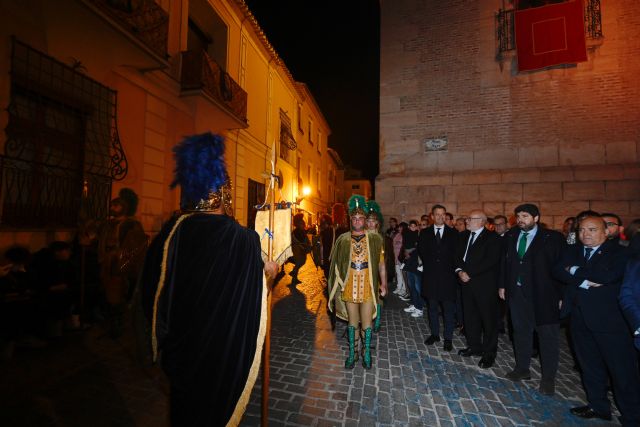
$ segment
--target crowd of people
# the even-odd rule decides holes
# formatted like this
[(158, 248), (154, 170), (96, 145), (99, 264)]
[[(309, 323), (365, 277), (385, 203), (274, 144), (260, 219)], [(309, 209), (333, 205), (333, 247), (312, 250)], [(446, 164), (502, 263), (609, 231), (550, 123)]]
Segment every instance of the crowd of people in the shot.
[[(617, 214), (585, 211), (566, 219), (561, 233), (541, 223), (542, 214), (536, 205), (526, 203), (517, 207), (510, 218), (500, 214), (490, 219), (483, 210), (474, 210), (465, 217), (455, 218), (439, 203), (419, 219), (401, 222), (392, 217), (385, 232), (379, 232), (382, 216), (374, 201), (362, 202), (364, 209), (350, 208), (351, 231), (337, 235), (330, 225), (322, 227), (332, 243), (331, 263), (324, 268), (328, 279), (329, 309), (348, 322), (349, 353), (344, 367), (353, 369), (360, 353), (364, 368), (371, 368), (372, 358), (368, 350), (372, 320), (379, 324), (379, 297), (386, 293), (387, 286), (408, 305), (404, 310), (409, 316), (420, 318), (427, 314), (430, 331), (425, 336), (425, 346), (442, 344), (443, 351), (453, 351), (453, 335), (456, 329), (465, 337), (466, 347), (457, 350), (462, 357), (479, 357), (478, 366), (485, 369), (493, 367), (497, 355), (499, 334), (508, 332), (515, 356), (515, 366), (503, 375), (512, 382), (530, 379), (531, 358), (539, 355), (542, 374), (538, 389), (542, 394), (554, 396), (559, 360), (561, 328), (566, 330), (577, 370), (581, 372), (588, 404), (570, 410), (575, 417), (611, 420), (611, 404), (607, 396), (609, 388), (613, 390), (623, 425), (640, 425), (640, 373), (636, 348), (640, 349), (640, 220), (633, 221), (626, 228)], [(371, 234), (381, 235), (388, 245), (373, 240)], [(385, 266), (384, 257), (393, 259), (392, 268)], [(372, 227), (363, 225), (365, 218), (372, 220)], [(361, 237), (365, 229), (370, 236), (366, 241)], [(345, 247), (336, 251), (338, 243)]]
[(82, 330), (92, 324), (103, 322), (109, 334), (115, 338), (123, 333), (123, 318), (126, 304), (131, 301), (145, 254), (148, 240), (140, 222), (134, 217), (138, 201), (137, 196), (131, 189), (123, 188), (118, 197), (111, 201), (109, 218), (101, 224), (88, 223), (79, 230), (72, 242), (56, 241), (34, 253), (23, 245), (13, 245), (4, 252), (4, 263), (0, 268), (0, 357), (4, 360), (12, 359), (16, 348), (40, 348), (62, 336), (65, 330)]

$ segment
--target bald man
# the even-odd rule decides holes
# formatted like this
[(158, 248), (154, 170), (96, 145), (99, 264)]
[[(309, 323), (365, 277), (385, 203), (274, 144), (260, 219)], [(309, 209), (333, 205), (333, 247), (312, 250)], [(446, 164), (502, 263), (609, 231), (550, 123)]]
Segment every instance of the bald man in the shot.
[(456, 266), (455, 271), (460, 282), (463, 306), (467, 348), (458, 352), (462, 357), (481, 356), (478, 366), (487, 369), (494, 365), (497, 349), (498, 334), (497, 330), (498, 304), (498, 286), (497, 279), (500, 257), (500, 241), (498, 235), (485, 228), (487, 221), (487, 215), (482, 210), (473, 210), (466, 219), (466, 231), (462, 232), (456, 258)]

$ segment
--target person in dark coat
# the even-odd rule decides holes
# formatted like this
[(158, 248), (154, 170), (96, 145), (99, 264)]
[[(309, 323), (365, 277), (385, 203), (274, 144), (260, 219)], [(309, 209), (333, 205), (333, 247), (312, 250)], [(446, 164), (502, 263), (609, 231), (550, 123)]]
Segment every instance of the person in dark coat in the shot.
[(560, 261), (554, 268), (554, 276), (566, 284), (561, 315), (570, 315), (572, 337), (576, 354), (582, 371), (582, 377), (589, 405), (571, 408), (571, 414), (581, 418), (596, 418), (611, 420), (611, 408), (607, 393), (610, 379), (617, 405), (622, 415), (622, 425), (640, 425), (640, 382), (637, 357), (629, 330), (618, 302), (618, 298), (628, 258), (627, 248), (607, 239), (606, 226), (602, 217), (591, 214), (579, 219), (578, 226), (579, 242), (566, 248)]
[(233, 219), (232, 190), (223, 159), (224, 147), (222, 137), (206, 133), (185, 138), (174, 150), (176, 158), (176, 176), (173, 185), (181, 185), (181, 212), (164, 225), (152, 242), (146, 255), (141, 280), (141, 304), (151, 327), (151, 341), (154, 359), (160, 354), (162, 367), (170, 383), (170, 425), (195, 427), (238, 425), (243, 415), (258, 374), (267, 322), (267, 289), (263, 271), (272, 279), (278, 268), (273, 261), (262, 262), (259, 235), (253, 230), (244, 228)]
[(497, 327), (498, 293), (497, 277), (500, 259), (500, 240), (495, 233), (485, 228), (487, 217), (483, 211), (475, 210), (466, 218), (467, 230), (461, 234), (456, 257), (456, 267), (455, 271), (462, 286), (462, 297), (467, 347), (457, 352), (464, 357), (482, 356), (479, 365), (482, 369), (487, 369), (493, 366), (496, 357), (498, 336)]
[(554, 266), (559, 260), (564, 243), (564, 237), (559, 232), (543, 228), (539, 225), (540, 213), (538, 207), (532, 204), (523, 204), (514, 209), (518, 225), (505, 234), (500, 294), (501, 299), (506, 299), (510, 310), (513, 327), (516, 366), (505, 376), (509, 379), (515, 381), (530, 379), (530, 362), (532, 358), (534, 331), (538, 332), (542, 372), (542, 378), (539, 389), (541, 393), (552, 396), (555, 392), (555, 377), (557, 372), (559, 359), (559, 305), (562, 295), (562, 284), (555, 279), (552, 274)]
[(628, 263), (619, 297), (619, 302), (625, 316), (632, 329), (636, 348), (640, 351), (640, 257), (636, 256)]
[(440, 332), (439, 309), (441, 305), (444, 321), (444, 350), (449, 351), (453, 350), (452, 341), (455, 324), (455, 303), (458, 284), (455, 272), (455, 255), (459, 236), (456, 230), (445, 225), (446, 209), (443, 205), (435, 205), (431, 208), (435, 224), (422, 230), (419, 237), (418, 246), (418, 252), (423, 264), (422, 283), (422, 295), (428, 302), (429, 319), (431, 331), (431, 335), (424, 341), (427, 346), (440, 341)]

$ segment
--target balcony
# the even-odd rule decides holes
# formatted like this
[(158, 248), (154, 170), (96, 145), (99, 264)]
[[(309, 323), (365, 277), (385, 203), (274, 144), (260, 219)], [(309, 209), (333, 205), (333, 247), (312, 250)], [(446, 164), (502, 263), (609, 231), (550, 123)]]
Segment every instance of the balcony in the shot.
[(182, 95), (186, 97), (194, 96), (199, 99), (204, 97), (223, 114), (216, 114), (217, 117), (211, 117), (216, 123), (218, 130), (244, 128), (248, 127), (247, 120), (247, 94), (205, 51), (184, 51), (182, 55), (181, 79)]
[[(515, 9), (500, 9), (495, 16), (496, 46), (496, 59), (499, 61), (509, 58), (515, 54), (516, 45), (515, 40)], [(601, 0), (586, 0), (584, 6), (584, 13), (585, 35), (588, 48), (593, 48), (599, 46), (603, 41), (601, 10)]]
[(136, 40), (152, 53), (163, 60), (167, 59), (167, 50), (169, 15), (153, 0), (141, 0), (134, 2), (127, 2), (108, 0), (81, 0), (85, 4), (114, 26), (124, 32), (127, 36)]

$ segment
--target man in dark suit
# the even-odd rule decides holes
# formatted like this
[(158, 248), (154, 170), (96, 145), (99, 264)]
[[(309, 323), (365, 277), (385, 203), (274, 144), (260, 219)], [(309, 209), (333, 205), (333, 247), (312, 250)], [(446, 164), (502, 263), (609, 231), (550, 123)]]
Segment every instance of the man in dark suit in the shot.
[(619, 297), (619, 303), (632, 329), (636, 348), (640, 351), (640, 258), (636, 256), (628, 263), (625, 274)]
[(637, 357), (633, 348), (632, 338), (618, 302), (618, 298), (628, 257), (627, 249), (607, 239), (606, 225), (602, 217), (592, 214), (580, 219), (578, 225), (579, 242), (566, 248), (560, 261), (554, 269), (555, 277), (567, 284), (561, 315), (571, 315), (571, 331), (575, 350), (582, 372), (583, 383), (587, 394), (588, 405), (571, 409), (571, 413), (582, 418), (611, 419), (610, 401), (606, 396), (610, 377), (617, 404), (622, 416), (623, 425), (640, 425), (640, 384)]
[(418, 241), (418, 253), (423, 263), (422, 286), (422, 295), (427, 299), (431, 334), (425, 341), (426, 346), (440, 341), (439, 305), (441, 305), (444, 321), (444, 350), (449, 351), (453, 350), (452, 341), (455, 324), (455, 307), (456, 293), (458, 285), (454, 271), (455, 267), (455, 256), (458, 239), (458, 231), (445, 225), (446, 209), (441, 205), (433, 205), (432, 210), (432, 215), (434, 219), (434, 225), (421, 231)]
[(500, 258), (500, 242), (498, 236), (493, 232), (486, 229), (487, 217), (483, 211), (473, 210), (466, 220), (467, 230), (461, 233), (456, 258), (456, 267), (455, 271), (461, 284), (466, 337), (468, 347), (458, 352), (463, 357), (482, 356), (478, 366), (487, 369), (494, 365), (498, 338), (497, 325), (498, 293), (497, 276)]
[(523, 204), (514, 209), (518, 225), (505, 235), (504, 255), (502, 263), (500, 297), (508, 301), (513, 327), (514, 345), (516, 365), (505, 377), (515, 381), (530, 379), (530, 362), (533, 351), (534, 330), (537, 332), (540, 346), (542, 377), (539, 389), (544, 395), (553, 395), (555, 391), (555, 377), (558, 369), (559, 353), (559, 304), (562, 294), (562, 286), (552, 275), (553, 269), (559, 260), (564, 243), (563, 237), (559, 232), (542, 228), (539, 224), (540, 215), (538, 207), (532, 204)]

